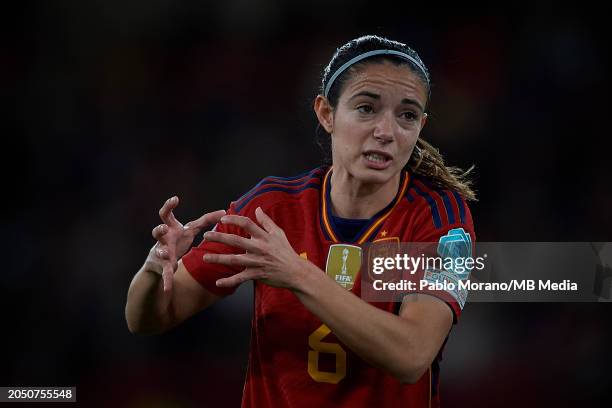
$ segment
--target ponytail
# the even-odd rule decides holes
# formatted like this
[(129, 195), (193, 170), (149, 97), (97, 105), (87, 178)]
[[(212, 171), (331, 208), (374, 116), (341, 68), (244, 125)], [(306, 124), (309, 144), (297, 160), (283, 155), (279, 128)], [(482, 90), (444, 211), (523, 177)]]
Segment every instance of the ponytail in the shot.
[(438, 149), (433, 146), (421, 138), (419, 138), (407, 166), (413, 173), (427, 178), (436, 186), (440, 188), (453, 190), (460, 194), (465, 200), (472, 201), (477, 201), (476, 195), (473, 189), (473, 183), (469, 176), (476, 166), (472, 165), (466, 172), (459, 168), (445, 165), (444, 160)]

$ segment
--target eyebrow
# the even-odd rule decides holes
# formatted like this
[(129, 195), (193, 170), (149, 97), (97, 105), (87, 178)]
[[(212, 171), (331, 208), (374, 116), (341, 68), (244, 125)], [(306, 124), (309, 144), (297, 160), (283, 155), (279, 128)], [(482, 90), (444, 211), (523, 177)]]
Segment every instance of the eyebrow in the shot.
[[(364, 96), (372, 98), (378, 100), (380, 100), (380, 95), (370, 92), (366, 91), (362, 91), (352, 96), (349, 100), (350, 101), (360, 96)], [(423, 113), (424, 109), (421, 104), (417, 101), (413, 99), (407, 98), (405, 98), (401, 100), (401, 104), (405, 104), (417, 106)]]

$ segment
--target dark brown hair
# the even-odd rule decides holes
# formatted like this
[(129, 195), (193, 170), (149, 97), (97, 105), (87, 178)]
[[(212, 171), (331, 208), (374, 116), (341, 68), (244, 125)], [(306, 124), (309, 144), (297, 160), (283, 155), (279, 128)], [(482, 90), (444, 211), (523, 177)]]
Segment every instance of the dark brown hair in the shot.
[[(339, 75), (334, 81), (328, 92), (327, 98), (330, 105), (334, 110), (337, 105), (343, 86), (364, 63), (381, 63), (388, 60), (397, 65), (406, 65), (419, 77), (426, 89), (429, 101), (431, 92), (429, 72), (416, 51), (405, 44), (375, 35), (367, 35), (352, 40), (337, 49), (330, 61), (323, 71), (320, 94), (324, 96), (324, 91), (330, 78), (336, 71), (340, 67), (353, 58), (366, 52), (380, 49), (395, 50), (406, 54), (417, 61), (419, 65), (409, 60), (389, 54), (372, 56), (356, 63)], [(473, 183), (469, 177), (475, 166), (465, 171), (457, 167), (447, 166), (439, 150), (429, 143), (419, 137), (412, 155), (406, 166), (415, 174), (426, 177), (437, 187), (456, 191), (467, 200), (476, 200), (476, 195), (472, 187)], [(323, 131), (323, 137), (318, 136), (318, 142), (327, 155), (330, 151), (329, 135)], [(322, 129), (319, 125), (317, 132)]]

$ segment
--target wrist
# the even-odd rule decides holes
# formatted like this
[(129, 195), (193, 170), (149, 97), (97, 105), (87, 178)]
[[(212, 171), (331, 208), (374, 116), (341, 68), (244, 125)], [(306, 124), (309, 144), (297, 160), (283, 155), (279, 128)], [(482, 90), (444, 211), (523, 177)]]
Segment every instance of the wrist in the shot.
[(319, 268), (309, 261), (300, 257), (297, 270), (295, 283), (292, 288), (292, 291), (303, 294), (312, 294), (312, 293), (320, 280), (325, 278), (325, 275)]
[(161, 276), (163, 272), (163, 267), (160, 262), (157, 261), (149, 256), (145, 261), (144, 265), (143, 265), (142, 269), (144, 272), (151, 273), (155, 275)]

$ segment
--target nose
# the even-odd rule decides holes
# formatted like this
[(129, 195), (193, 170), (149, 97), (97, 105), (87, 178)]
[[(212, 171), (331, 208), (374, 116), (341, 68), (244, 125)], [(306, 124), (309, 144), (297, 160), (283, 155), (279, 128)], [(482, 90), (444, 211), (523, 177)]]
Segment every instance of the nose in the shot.
[(382, 144), (387, 144), (393, 141), (394, 136), (394, 129), (395, 121), (392, 112), (386, 112), (380, 115), (375, 125), (373, 135), (376, 140)]

